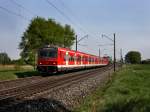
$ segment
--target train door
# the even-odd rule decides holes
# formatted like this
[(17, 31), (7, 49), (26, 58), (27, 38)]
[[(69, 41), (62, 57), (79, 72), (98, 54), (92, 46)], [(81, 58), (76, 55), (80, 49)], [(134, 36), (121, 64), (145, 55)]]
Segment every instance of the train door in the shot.
[(69, 63), (67, 64), (71, 65), (74, 65), (75, 63), (74, 64), (75, 60), (74, 58), (75, 54), (76, 53), (69, 52)]
[(77, 65), (81, 65), (81, 56), (82, 55), (78, 54), (76, 56), (76, 63)]
[(65, 58), (66, 66), (68, 65), (69, 58), (69, 54), (67, 50), (66, 52)]
[(65, 56), (66, 56), (66, 52), (64, 51), (60, 51), (60, 59), (61, 65), (66, 65)]

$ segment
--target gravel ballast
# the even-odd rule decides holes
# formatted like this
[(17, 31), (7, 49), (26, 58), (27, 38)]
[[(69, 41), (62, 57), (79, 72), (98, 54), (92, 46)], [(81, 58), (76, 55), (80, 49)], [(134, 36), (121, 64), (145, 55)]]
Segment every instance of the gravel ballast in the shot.
[(98, 87), (103, 87), (103, 86), (110, 78), (113, 72), (113, 70), (109, 70), (109, 71), (102, 72), (98, 74), (97, 74), (92, 75), (94, 76), (89, 78), (73, 84), (64, 86), (63, 88), (56, 88), (52, 90), (48, 90), (44, 92), (37, 94), (34, 96), (28, 97), (27, 100), (21, 103), (7, 109), (7, 112), (9, 111), (14, 112), (52, 112), (68, 112), (79, 105), (85, 96), (92, 92), (94, 90)]

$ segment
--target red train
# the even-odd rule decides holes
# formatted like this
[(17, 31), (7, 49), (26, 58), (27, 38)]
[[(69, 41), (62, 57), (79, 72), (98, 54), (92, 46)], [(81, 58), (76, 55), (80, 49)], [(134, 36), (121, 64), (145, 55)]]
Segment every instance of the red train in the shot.
[(91, 67), (105, 66), (109, 64), (109, 60), (108, 57), (100, 57), (92, 55), (77, 51), (71, 50), (67, 48), (55, 47), (45, 47), (40, 49), (39, 48), (38, 55), (37, 69), (39, 72), (54, 73), (64, 71), (72, 70), (76, 69), (93, 68)]

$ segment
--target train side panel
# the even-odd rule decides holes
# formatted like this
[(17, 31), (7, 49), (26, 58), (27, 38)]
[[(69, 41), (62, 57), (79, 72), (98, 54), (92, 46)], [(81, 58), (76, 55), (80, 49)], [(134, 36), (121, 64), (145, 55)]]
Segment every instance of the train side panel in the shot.
[[(100, 57), (84, 53), (77, 51), (75, 51), (65, 48), (58, 47), (57, 50), (57, 56), (55, 57), (48, 57), (44, 58), (42, 57), (38, 57), (38, 65), (37, 67), (39, 71), (44, 71), (54, 73), (52, 72), (66, 71), (76, 69), (90, 68), (92, 67), (105, 66), (110, 63), (109, 62), (109, 61), (108, 57)], [(50, 52), (49, 49), (50, 48), (47, 48), (47, 52)], [(45, 53), (44, 49), (43, 50)]]

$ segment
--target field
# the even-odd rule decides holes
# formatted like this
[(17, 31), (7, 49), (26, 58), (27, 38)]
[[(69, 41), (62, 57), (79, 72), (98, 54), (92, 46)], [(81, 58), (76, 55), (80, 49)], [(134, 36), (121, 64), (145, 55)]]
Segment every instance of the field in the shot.
[(14, 65), (0, 65), (0, 81), (5, 80), (11, 80), (19, 78), (30, 77), (31, 76), (38, 75), (38, 71), (37, 73), (32, 66), (27, 66), (29, 65), (24, 66)]
[(108, 82), (104, 88), (99, 88), (94, 92), (91, 95), (87, 96), (79, 108), (77, 108), (73, 111), (78, 112), (150, 112), (150, 65), (128, 65), (118, 72), (114, 74), (111, 81)]

